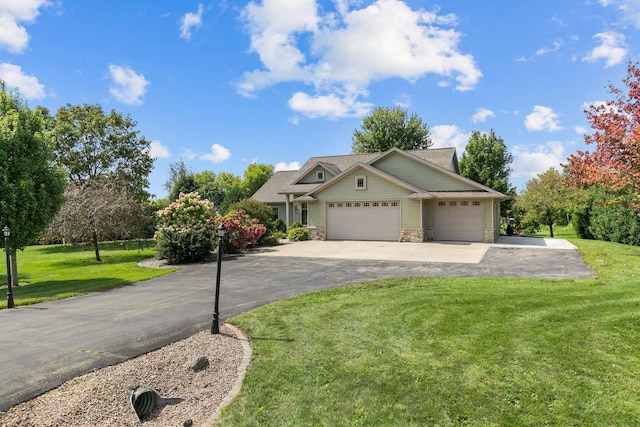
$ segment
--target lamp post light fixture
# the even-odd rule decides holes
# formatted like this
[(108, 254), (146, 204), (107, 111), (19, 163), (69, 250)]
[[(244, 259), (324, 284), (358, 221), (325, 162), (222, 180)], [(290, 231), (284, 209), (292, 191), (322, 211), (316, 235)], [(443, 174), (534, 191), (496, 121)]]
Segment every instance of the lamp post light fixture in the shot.
[(217, 270), (216, 281), (215, 298), (213, 318), (211, 329), (211, 334), (219, 334), (219, 300), (220, 284), (221, 270), (222, 252), (223, 248), (222, 246), (226, 231), (224, 224), (220, 224), (217, 229), (218, 242), (217, 255)]
[(2, 230), (4, 235), (5, 247), (6, 256), (7, 284), (7, 308), (14, 308), (14, 302), (12, 290), (12, 274), (11, 270), (10, 247), (10, 228), (5, 225)]

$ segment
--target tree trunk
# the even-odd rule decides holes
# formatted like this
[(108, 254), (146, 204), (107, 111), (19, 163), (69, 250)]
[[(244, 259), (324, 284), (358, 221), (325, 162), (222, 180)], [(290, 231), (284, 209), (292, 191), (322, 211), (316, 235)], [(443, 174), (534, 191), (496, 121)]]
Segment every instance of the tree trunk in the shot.
[(17, 257), (17, 251), (13, 251), (11, 254), (11, 261), (12, 265), (11, 269), (12, 277), (12, 286), (16, 287), (20, 286), (19, 283), (18, 278)]
[(94, 231), (93, 234), (93, 242), (96, 259), (96, 261), (101, 262), (101, 258), (100, 257), (98, 239), (97, 232)]
[(552, 238), (554, 237), (553, 228), (553, 223), (550, 223), (549, 226), (550, 233), (550, 237)]

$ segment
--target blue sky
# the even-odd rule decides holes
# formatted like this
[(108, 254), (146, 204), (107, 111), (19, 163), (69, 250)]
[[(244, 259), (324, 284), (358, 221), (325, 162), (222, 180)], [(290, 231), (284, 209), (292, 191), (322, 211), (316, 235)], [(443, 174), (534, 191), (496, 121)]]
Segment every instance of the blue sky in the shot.
[(590, 131), (583, 112), (587, 105), (611, 99), (607, 86), (611, 83), (621, 88), (628, 61), (638, 61), (640, 0), (591, 0), (487, 1), (339, 0), (171, 1), (91, 0), (0, 0), (0, 79), (18, 90), (31, 107), (42, 105), (54, 112), (64, 104), (97, 104), (133, 116), (143, 136), (152, 142), (152, 155), (156, 158), (150, 191), (158, 197), (167, 196), (163, 187), (171, 163), (183, 160), (195, 173), (204, 170), (241, 174), (251, 162), (274, 164), (278, 170), (295, 169), (312, 156), (349, 154), (353, 132), (373, 108), (400, 106), (421, 117), (430, 127), (436, 147), (455, 146), (460, 156), (472, 130), (493, 131), (504, 139), (514, 157), (512, 182), (522, 190), (527, 180), (562, 162), (578, 149), (585, 149), (583, 134)]

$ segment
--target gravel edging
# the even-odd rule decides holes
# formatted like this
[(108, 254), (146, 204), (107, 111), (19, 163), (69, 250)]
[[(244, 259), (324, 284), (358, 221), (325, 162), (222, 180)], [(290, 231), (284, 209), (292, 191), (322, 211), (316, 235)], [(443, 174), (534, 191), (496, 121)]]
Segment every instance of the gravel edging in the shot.
[[(73, 379), (52, 390), (0, 413), (0, 426), (58, 426), (62, 425), (89, 426), (153, 427), (158, 426), (210, 426), (218, 420), (223, 408), (231, 403), (240, 391), (243, 379), (251, 359), (251, 349), (248, 338), (235, 326), (223, 323), (220, 334), (213, 335), (207, 330), (164, 347), (118, 364), (106, 367)], [(151, 388), (158, 391), (163, 397), (184, 397), (183, 402), (158, 408), (141, 423), (132, 408), (130, 401), (130, 390), (137, 386)], [(210, 364), (197, 372), (190, 369), (191, 361), (198, 356), (205, 356)]]

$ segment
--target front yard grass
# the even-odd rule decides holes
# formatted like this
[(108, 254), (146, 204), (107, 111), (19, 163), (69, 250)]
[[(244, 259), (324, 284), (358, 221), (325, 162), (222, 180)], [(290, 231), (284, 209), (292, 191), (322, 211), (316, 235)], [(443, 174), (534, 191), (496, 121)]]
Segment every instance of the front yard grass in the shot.
[(414, 426), (437, 425), (445, 426), (640, 425), (640, 291), (640, 248), (610, 243), (573, 239), (587, 263), (597, 271), (598, 279), (584, 280), (495, 279), (452, 279), (432, 278), (392, 279), (303, 295), (280, 301), (229, 320), (250, 336), (255, 353), (237, 400), (224, 411), (219, 426)]
[[(154, 243), (149, 242), (138, 248), (135, 243), (130, 247), (125, 243), (101, 243), (100, 250), (102, 262), (97, 262), (92, 247), (81, 245), (61, 245), (31, 246), (17, 253), (19, 280), (20, 286), (13, 289), (14, 301), (16, 305), (26, 305), (41, 302), (61, 299), (93, 292), (103, 291), (145, 280), (175, 271), (175, 269), (155, 269), (136, 266), (138, 261), (155, 256)], [(5, 255), (3, 250), (0, 279), (0, 308), (6, 308), (6, 266)]]

